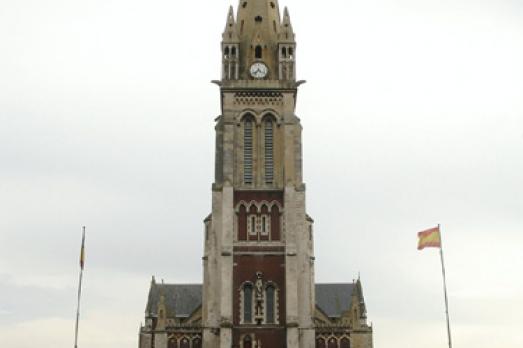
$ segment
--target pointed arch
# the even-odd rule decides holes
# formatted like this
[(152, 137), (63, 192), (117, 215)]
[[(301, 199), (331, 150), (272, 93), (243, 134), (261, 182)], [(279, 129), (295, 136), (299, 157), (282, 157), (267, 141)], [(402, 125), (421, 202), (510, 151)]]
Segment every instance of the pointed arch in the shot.
[(247, 239), (247, 206), (243, 203), (239, 205), (238, 212), (238, 240), (241, 241), (246, 241)]
[(351, 346), (349, 338), (345, 337), (343, 337), (340, 342), (340, 348), (350, 348)]
[(263, 117), (264, 140), (264, 162), (265, 180), (265, 184), (270, 185), (274, 184), (274, 138), (275, 118), (272, 114), (268, 114)]
[(276, 302), (277, 300), (276, 287), (272, 284), (271, 283), (267, 285), (265, 290), (266, 294), (265, 293), (266, 309), (265, 307), (266, 322), (268, 324), (275, 324), (276, 322)]
[(243, 340), (243, 348), (253, 348), (252, 339), (250, 335), (246, 335)]
[(243, 319), (243, 323), (252, 323), (253, 321), (253, 287), (252, 283), (248, 282), (243, 285), (242, 293), (243, 301), (242, 315)]
[(178, 348), (178, 344), (175, 336), (173, 336), (169, 338), (168, 343), (168, 348)]
[(243, 123), (243, 174), (244, 184), (248, 185), (252, 185), (254, 182), (253, 172), (254, 160), (254, 145), (255, 123), (255, 119), (250, 113), (244, 116), (242, 123)]
[(281, 239), (280, 226), (281, 222), (280, 221), (280, 217), (282, 210), (279, 204), (274, 204), (271, 208), (271, 240), (276, 241), (280, 241)]
[(338, 348), (338, 342), (336, 338), (335, 337), (331, 337), (330, 339), (329, 337), (328, 344), (328, 348)]
[(255, 48), (255, 58), (258, 59), (262, 59), (263, 57), (263, 50), (261, 45), (257, 45)]
[(325, 339), (321, 338), (317, 338), (316, 343), (316, 348), (326, 348), (326, 344)]
[(192, 344), (192, 348), (201, 348), (202, 346), (202, 342), (200, 338), (199, 337), (195, 337), (197, 338), (194, 338)]
[(190, 341), (187, 337), (183, 337), (180, 342), (180, 348), (190, 348)]

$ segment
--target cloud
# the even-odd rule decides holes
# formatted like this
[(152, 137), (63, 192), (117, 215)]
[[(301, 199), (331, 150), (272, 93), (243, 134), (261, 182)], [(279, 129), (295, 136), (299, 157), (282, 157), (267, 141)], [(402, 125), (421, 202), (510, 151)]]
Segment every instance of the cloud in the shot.
[[(316, 273), (318, 281), (350, 281), (361, 272), (370, 318), (375, 324), (375, 346), (432, 348), (446, 344), (438, 252), (417, 252), (415, 232), (439, 223), (443, 225), (452, 316), (457, 345), (481, 348), (496, 345), (512, 348), (522, 346), (519, 330), (523, 283), (518, 277), (522, 264), (518, 246), (522, 245), (523, 178), (523, 83), (522, 6), (520, 1), (334, 1), (324, 6), (314, 2), (288, 0), (299, 42), (298, 75), (310, 82), (300, 89), (297, 110), (304, 126), (304, 159), (309, 214), (315, 219)], [(88, 225), (87, 253), (81, 339), (85, 346), (117, 348), (136, 344), (151, 274), (170, 282), (201, 282), (203, 219), (210, 211), (214, 140), (213, 120), (220, 112), (219, 92), (208, 81), (220, 77), (219, 42), (228, 2), (208, 1), (182, 4), (161, 0), (146, 4), (140, 1), (41, 2), (25, 0), (3, 3), (0, 13), (0, 40), (6, 44), (0, 59), (0, 110), (0, 230), (0, 345), (12, 348), (71, 346), (74, 321), (81, 226)]]

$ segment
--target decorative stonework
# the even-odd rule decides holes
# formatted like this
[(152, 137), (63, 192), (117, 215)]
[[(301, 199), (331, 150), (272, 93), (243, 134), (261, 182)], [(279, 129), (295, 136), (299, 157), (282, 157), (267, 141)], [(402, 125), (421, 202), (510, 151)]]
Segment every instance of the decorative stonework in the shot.
[(234, 104), (237, 105), (283, 105), (283, 95), (281, 92), (259, 91), (250, 91), (246, 92), (239, 92), (235, 93), (234, 98)]
[(186, 347), (191, 348), (202, 348), (202, 337), (200, 333), (196, 334), (187, 333), (187, 334), (178, 333), (176, 334), (172, 334), (168, 335), (168, 348), (178, 348), (178, 347), (182, 348)]
[[(299, 86), (305, 81), (296, 81), (296, 44), (288, 10), (281, 13), (277, 1), (269, 0), (242, 1), (235, 17), (233, 8), (229, 10), (222, 43), (222, 80), (212, 82), (220, 87), (221, 116), (216, 119), (215, 176), (212, 193), (212, 213), (204, 220), (203, 284), (158, 284), (152, 279), (146, 310), (145, 324), (140, 329), (140, 348), (313, 348), (317, 342), (321, 348), (372, 348), (372, 327), (367, 325), (363, 295), (359, 284), (314, 284), (314, 249), (312, 228), (313, 220), (307, 215), (302, 156), (302, 125), (295, 113)], [(261, 73), (265, 65), (268, 73)]]
[[(243, 283), (239, 290), (240, 304), (239, 313), (240, 311), (240, 325), (254, 325), (258, 326), (267, 325), (275, 325), (279, 324), (279, 288), (274, 282), (264, 280), (264, 276), (262, 272), (256, 272), (256, 279), (253, 283), (249, 281)], [(244, 307), (250, 304), (251, 307), (248, 309)], [(272, 313), (272, 318), (268, 318), (269, 313)], [(270, 295), (268, 290), (272, 290), (272, 294)], [(269, 298), (270, 296), (272, 302), (269, 304)]]

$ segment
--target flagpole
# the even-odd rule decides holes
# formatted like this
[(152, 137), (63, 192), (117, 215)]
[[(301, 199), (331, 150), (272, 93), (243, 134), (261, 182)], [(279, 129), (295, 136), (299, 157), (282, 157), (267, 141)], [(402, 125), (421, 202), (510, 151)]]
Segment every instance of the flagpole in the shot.
[(84, 254), (85, 232), (85, 225), (82, 229), (82, 245), (81, 247), (80, 266), (79, 282), (78, 289), (78, 294), (77, 311), (76, 315), (75, 334), (75, 341), (74, 348), (78, 348), (78, 331), (79, 327), (80, 309), (81, 292), (82, 288), (83, 269), (84, 263), (83, 265), (84, 259)]
[(438, 228), (440, 232), (440, 251), (442, 270), (443, 279), (444, 295), (445, 299), (446, 317), (447, 324), (448, 340), (449, 348), (452, 348), (451, 330), (450, 327), (449, 310), (448, 299), (447, 291), (445, 266), (443, 252), (443, 246), (441, 232), (441, 228), (438, 224)]

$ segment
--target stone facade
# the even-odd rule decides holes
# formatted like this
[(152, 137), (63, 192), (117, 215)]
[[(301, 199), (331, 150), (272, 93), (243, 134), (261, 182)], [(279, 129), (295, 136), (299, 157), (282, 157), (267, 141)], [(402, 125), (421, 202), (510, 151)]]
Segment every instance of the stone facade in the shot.
[(153, 277), (147, 306), (145, 324), (140, 330), (139, 348), (255, 348), (372, 347), (372, 328), (367, 324), (365, 303), (360, 282), (340, 284), (314, 284), (314, 270), (313, 219), (306, 214), (306, 190), (302, 174), (302, 126), (295, 112), (298, 89), (302, 81), (296, 81), (296, 42), (288, 10), (281, 17), (277, 0), (241, 0), (235, 17), (232, 6), (228, 14), (222, 44), (222, 80), (214, 81), (220, 88), (222, 112), (216, 121), (216, 137), (215, 180), (212, 191), (212, 212), (205, 220), (205, 241), (203, 261), (203, 285), (179, 285), (157, 284)]

